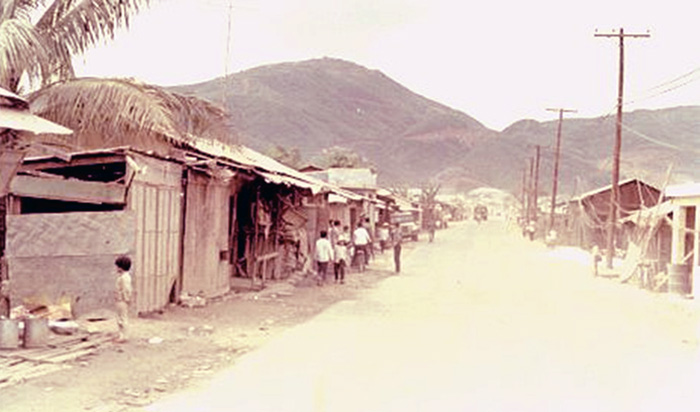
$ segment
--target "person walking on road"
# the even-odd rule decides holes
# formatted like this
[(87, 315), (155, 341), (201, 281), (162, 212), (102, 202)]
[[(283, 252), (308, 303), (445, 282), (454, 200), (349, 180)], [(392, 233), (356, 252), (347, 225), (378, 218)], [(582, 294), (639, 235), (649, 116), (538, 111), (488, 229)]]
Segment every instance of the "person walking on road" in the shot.
[(320, 286), (324, 284), (326, 280), (329, 262), (332, 262), (334, 256), (333, 249), (329, 240), (327, 231), (323, 230), (320, 233), (320, 237), (317, 241), (315, 246), (315, 258), (317, 265), (317, 285)]
[(383, 254), (386, 249), (388, 248), (390, 239), (389, 230), (389, 223), (384, 223), (379, 226), (377, 235), (379, 240), (380, 252)]
[(126, 256), (119, 256), (115, 261), (116, 271), (117, 275), (115, 287), (115, 296), (117, 317), (118, 333), (116, 341), (119, 343), (123, 343), (127, 341), (128, 316), (129, 306), (132, 296), (132, 282), (130, 274), (131, 262), (130, 258)]
[(334, 268), (335, 282), (337, 283), (344, 284), (345, 276), (345, 269), (347, 265), (348, 257), (348, 246), (350, 242), (348, 226), (344, 226), (343, 231), (339, 233), (334, 249)]
[(401, 264), (402, 237), (399, 226), (400, 225), (396, 224), (393, 229), (391, 233), (391, 243), (393, 247), (393, 254), (395, 266), (395, 272), (400, 274)]
[(357, 227), (353, 233), (352, 241), (354, 246), (355, 252), (353, 257), (353, 261), (357, 264), (358, 255), (365, 255), (361, 257), (364, 259), (364, 265), (367, 265), (369, 261), (369, 247), (371, 243), (371, 238), (367, 230), (363, 225), (361, 220)]

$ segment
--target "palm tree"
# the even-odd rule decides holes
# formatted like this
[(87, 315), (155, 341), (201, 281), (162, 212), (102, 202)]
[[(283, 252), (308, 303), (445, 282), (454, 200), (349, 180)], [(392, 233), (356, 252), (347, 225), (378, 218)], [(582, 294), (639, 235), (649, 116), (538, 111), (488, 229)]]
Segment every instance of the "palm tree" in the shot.
[(24, 81), (44, 86), (55, 81), (65, 80), (75, 77), (71, 58), (82, 53), (99, 42), (114, 37), (117, 30), (123, 27), (128, 27), (131, 17), (148, 4), (149, 0), (2, 0), (0, 4), (0, 86), (21, 95), (21, 86)]
[(220, 137), (224, 132), (224, 111), (210, 103), (169, 92), (159, 88), (124, 79), (75, 79), (72, 59), (100, 41), (113, 38), (119, 28), (128, 27), (131, 18), (151, 0), (0, 0), (0, 86), (18, 94), (26, 89), (35, 91), (27, 96), (32, 112), (74, 130), (72, 137), (23, 135), (21, 140), (29, 139), (76, 148), (88, 148), (134, 144), (144, 148), (152, 149), (185, 142), (193, 136), (204, 137)]

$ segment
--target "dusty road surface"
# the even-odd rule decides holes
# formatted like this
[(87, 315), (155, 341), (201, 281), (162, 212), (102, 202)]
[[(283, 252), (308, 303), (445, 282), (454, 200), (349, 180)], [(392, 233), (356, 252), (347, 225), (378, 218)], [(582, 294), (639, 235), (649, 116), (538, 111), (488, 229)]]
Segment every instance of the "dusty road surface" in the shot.
[(553, 251), (508, 232), (502, 222), (489, 222), (480, 226), (468, 222), (438, 233), (435, 243), (421, 245), (406, 258), (404, 274), (387, 278), (374, 288), (333, 306), (305, 324), (287, 330), (261, 348), (240, 358), (234, 366), (216, 375), (211, 382), (164, 399), (145, 408), (150, 411), (605, 411), (700, 411), (700, 386), (696, 331), (698, 318), (694, 302), (651, 293), (606, 279), (592, 279), (587, 266), (572, 259), (564, 250)]

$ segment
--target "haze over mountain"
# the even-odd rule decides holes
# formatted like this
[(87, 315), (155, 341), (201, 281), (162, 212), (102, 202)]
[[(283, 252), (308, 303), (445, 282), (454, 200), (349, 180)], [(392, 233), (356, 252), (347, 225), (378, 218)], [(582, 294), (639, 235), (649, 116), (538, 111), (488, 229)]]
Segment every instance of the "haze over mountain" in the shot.
[[(339, 146), (353, 149), (378, 167), (380, 183), (387, 185), (398, 183), (416, 184), (438, 177), (446, 186), (463, 191), (482, 186), (492, 186), (519, 193), (528, 158), (534, 155), (534, 145), (543, 145), (540, 169), (540, 193), (545, 194), (551, 190), (553, 151), (557, 122), (518, 121), (501, 132), (490, 130), (468, 115), (416, 94), (379, 72), (342, 60), (324, 58), (300, 62), (275, 64), (260, 67), (203, 83), (176, 87), (176, 91), (219, 102), (224, 102), (232, 117), (232, 128), (240, 138), (240, 142), (264, 152), (274, 145), (299, 149), (305, 160), (310, 161), (325, 148)], [(699, 178), (693, 142), (700, 133), (700, 107), (693, 106), (652, 111), (644, 110), (624, 114), (622, 177), (642, 177), (654, 184), (662, 184), (669, 164), (674, 163), (674, 180)], [(564, 123), (560, 169), (562, 195), (578, 193), (609, 183), (615, 116), (591, 119), (566, 119)]]

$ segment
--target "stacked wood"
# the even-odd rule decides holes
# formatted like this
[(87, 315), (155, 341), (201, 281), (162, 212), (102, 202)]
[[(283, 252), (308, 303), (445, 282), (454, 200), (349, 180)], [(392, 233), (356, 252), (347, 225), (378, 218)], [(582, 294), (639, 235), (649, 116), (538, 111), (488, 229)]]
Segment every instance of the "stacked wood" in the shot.
[(90, 334), (77, 337), (66, 338), (42, 348), (20, 349), (9, 351), (0, 351), (0, 389), (24, 382), (29, 379), (41, 376), (71, 367), (70, 362), (94, 353), (98, 350), (100, 346), (111, 340), (107, 334)]

